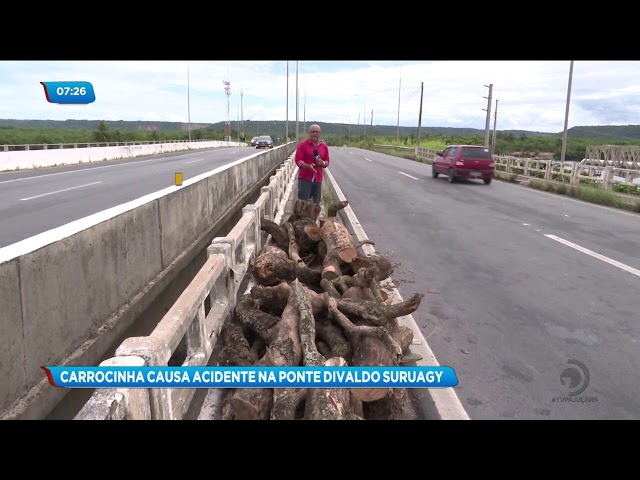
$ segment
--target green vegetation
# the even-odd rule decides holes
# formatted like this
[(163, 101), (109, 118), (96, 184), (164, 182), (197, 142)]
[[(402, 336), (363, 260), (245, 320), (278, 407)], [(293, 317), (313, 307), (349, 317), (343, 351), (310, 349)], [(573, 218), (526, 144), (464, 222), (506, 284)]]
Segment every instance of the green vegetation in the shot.
[[(0, 145), (120, 142), (187, 140), (189, 136), (189, 124), (176, 122), (77, 120), (56, 121), (52, 120), (24, 120), (0, 119)], [(289, 121), (288, 129), (285, 121), (244, 121), (242, 127), (244, 138), (240, 139), (239, 131), (241, 127), (238, 122), (231, 122), (231, 136), (233, 140), (249, 141), (252, 136), (267, 134), (283, 143), (286, 131), (292, 140), (296, 138), (296, 129), (300, 138), (306, 138), (306, 128), (312, 123), (319, 123), (323, 130), (323, 138), (330, 146), (345, 145), (373, 149), (373, 145), (391, 145), (409, 150), (416, 147), (418, 127), (402, 127), (379, 125), (367, 126), (327, 123), (311, 120), (304, 123)], [(567, 161), (580, 160), (584, 157), (587, 147), (612, 143), (612, 137), (616, 145), (637, 145), (640, 141), (640, 125), (618, 126), (574, 127), (568, 130), (565, 157)], [(495, 153), (499, 155), (512, 155), (519, 152), (526, 156), (536, 156), (544, 152), (552, 153), (555, 158), (560, 158), (562, 145), (562, 134), (521, 131), (496, 131)], [(468, 128), (422, 127), (420, 131), (420, 146), (424, 148), (441, 148), (449, 144), (459, 143), (484, 144), (484, 130)], [(191, 124), (191, 139), (224, 140), (225, 121), (209, 124)]]

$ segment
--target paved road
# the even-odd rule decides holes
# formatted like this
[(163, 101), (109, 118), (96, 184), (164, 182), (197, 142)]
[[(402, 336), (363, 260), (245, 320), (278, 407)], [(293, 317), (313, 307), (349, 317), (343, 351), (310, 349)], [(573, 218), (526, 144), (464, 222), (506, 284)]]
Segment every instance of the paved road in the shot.
[(416, 292), (426, 293), (421, 306), (413, 315), (440, 364), (453, 367), (459, 378), (457, 393), (471, 419), (640, 419), (640, 384), (636, 370), (640, 362), (640, 251), (637, 247), (640, 236), (640, 216), (497, 181), (488, 186), (479, 181), (451, 184), (444, 178), (432, 179), (429, 165), (360, 149), (331, 147), (331, 172), (378, 252), (388, 255), (396, 266), (393, 277), (404, 299)]
[(167, 154), (135, 159), (115, 160), (61, 167), (52, 167), (26, 171), (0, 172), (0, 248), (101, 211), (120, 205), (174, 185), (176, 172), (183, 172), (183, 181), (258, 152), (254, 147), (229, 147)]

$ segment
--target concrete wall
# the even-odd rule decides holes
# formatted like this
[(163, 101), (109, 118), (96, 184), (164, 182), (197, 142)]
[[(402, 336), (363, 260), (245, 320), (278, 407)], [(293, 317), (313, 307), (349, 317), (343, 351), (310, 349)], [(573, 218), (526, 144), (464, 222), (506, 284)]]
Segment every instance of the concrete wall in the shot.
[(25, 169), (100, 161), (107, 160), (120, 159), (173, 152), (185, 150), (237, 146), (246, 146), (246, 143), (215, 141), (190, 141), (192, 142), (162, 143), (139, 145), (59, 149), (54, 148), (41, 150), (17, 151), (0, 152), (0, 171)]
[(142, 309), (161, 292), (168, 270), (179, 268), (176, 262), (200, 245), (210, 242), (205, 237), (215, 226), (220, 218), (242, 208), (247, 202), (243, 201), (249, 192), (260, 188), (295, 149), (295, 144), (291, 143), (268, 151), (260, 151), (246, 158), (187, 181), (180, 187), (172, 187), (146, 202), (55, 242), (0, 261), (0, 330), (5, 348), (0, 350), (0, 374), (4, 380), (0, 385), (0, 419), (23, 418), (44, 418), (67, 392), (49, 387), (41, 365), (93, 365), (107, 350), (114, 339), (128, 328)]

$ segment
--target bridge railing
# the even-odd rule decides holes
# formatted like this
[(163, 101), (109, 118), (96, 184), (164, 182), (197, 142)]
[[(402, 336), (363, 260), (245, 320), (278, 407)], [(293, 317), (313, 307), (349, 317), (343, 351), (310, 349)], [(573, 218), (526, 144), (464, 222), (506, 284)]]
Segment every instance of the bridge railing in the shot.
[(147, 145), (173, 143), (194, 143), (210, 141), (202, 139), (195, 140), (185, 140), (164, 140), (142, 141), (124, 141), (77, 143), (78, 142), (64, 143), (52, 143), (30, 144), (4, 144), (0, 145), (0, 152), (41, 150), (58, 149), (105, 147), (140, 145)]
[[(288, 195), (291, 191), (296, 166), (292, 155), (270, 179), (269, 184), (261, 189), (261, 193), (256, 202), (243, 207), (241, 218), (225, 237), (215, 237), (207, 248), (207, 261), (154, 329), (149, 336), (126, 338), (115, 351), (115, 357), (106, 360), (102, 365), (168, 366), (182, 346), (186, 352), (182, 366), (207, 366), (216, 344), (223, 324), (232, 314), (241, 283), (257, 253), (267, 239), (263, 237), (260, 222), (262, 217), (278, 222), (284, 211)], [(115, 389), (96, 389), (92, 396), (75, 417), (74, 420), (141, 419), (179, 419), (184, 418), (197, 389), (131, 388)]]
[[(545, 160), (508, 156), (494, 155), (496, 170), (502, 172), (547, 180), (558, 181), (573, 185), (587, 185), (599, 187), (624, 193), (633, 193), (640, 194), (640, 184), (632, 181), (640, 176), (640, 170), (618, 167), (604, 161), (599, 164), (590, 164), (583, 162)], [(427, 148), (415, 148), (416, 156), (426, 159), (429, 164), (436, 155), (436, 150)]]

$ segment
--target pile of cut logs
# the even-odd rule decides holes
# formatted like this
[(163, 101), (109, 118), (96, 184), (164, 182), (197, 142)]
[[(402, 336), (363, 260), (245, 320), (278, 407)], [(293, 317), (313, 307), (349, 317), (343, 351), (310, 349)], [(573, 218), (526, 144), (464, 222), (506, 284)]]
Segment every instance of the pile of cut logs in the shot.
[[(336, 213), (347, 206), (346, 201), (330, 205), (325, 218), (319, 219), (322, 208), (311, 201), (296, 200), (293, 212), (282, 225), (263, 218), (260, 228), (272, 238), (258, 253), (252, 267), (254, 286), (238, 300), (232, 317), (223, 327), (221, 333), (222, 347), (218, 356), (218, 366), (399, 366), (411, 357), (406, 355), (413, 338), (412, 330), (398, 323), (397, 318), (414, 312), (419, 307), (423, 294), (416, 294), (404, 301), (392, 304), (390, 296), (379, 284), (393, 273), (392, 263), (383, 254), (365, 255), (358, 252), (358, 248), (369, 240), (356, 244)], [(222, 409), (222, 419), (285, 420), (308, 419), (402, 419), (408, 397), (404, 388), (244, 388), (230, 391), (225, 398)]]

